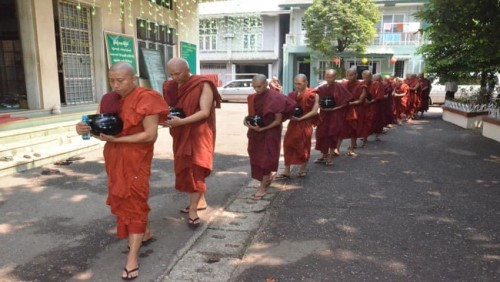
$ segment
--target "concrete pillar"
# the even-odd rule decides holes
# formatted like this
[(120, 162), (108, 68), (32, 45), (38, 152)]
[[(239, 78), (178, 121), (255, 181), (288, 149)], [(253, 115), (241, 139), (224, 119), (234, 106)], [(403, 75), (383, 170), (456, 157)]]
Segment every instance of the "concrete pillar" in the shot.
[(23, 55), (28, 103), (29, 109), (41, 109), (50, 110), (55, 106), (60, 104), (60, 99), (57, 64), (57, 57), (55, 37), (54, 18), (52, 0), (39, 0), (35, 1), (17, 0)]

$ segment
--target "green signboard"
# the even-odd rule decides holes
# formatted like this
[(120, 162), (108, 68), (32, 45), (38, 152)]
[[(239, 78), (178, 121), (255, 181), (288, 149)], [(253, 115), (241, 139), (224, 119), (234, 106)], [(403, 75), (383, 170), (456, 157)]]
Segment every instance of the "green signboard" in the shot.
[(135, 41), (133, 36), (129, 35), (113, 33), (104, 31), (108, 62), (110, 66), (117, 62), (123, 61), (131, 64), (135, 72), (138, 76), (137, 63), (137, 59), (135, 49)]
[(160, 93), (162, 93), (162, 88), (163, 82), (167, 79), (166, 75), (163, 61), (161, 53), (159, 50), (141, 48), (141, 52), (143, 57), (146, 69), (148, 73), (149, 81), (152, 89), (156, 90)]
[(194, 44), (189, 43), (180, 41), (180, 49), (181, 57), (185, 59), (188, 63), (190, 68), (190, 72), (193, 74), (197, 74), (197, 46)]

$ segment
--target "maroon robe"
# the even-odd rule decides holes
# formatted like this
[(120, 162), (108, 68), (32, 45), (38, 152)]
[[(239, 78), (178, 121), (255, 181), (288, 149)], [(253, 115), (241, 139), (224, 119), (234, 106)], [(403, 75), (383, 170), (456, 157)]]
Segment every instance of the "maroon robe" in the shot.
[[(316, 130), (316, 144), (315, 149), (320, 151), (324, 154), (327, 154), (330, 148), (336, 148), (338, 140), (343, 139), (343, 136), (348, 135), (350, 128), (345, 121), (347, 111), (347, 107), (346, 107), (333, 111), (325, 111), (321, 110), (319, 116), (320, 120)], [(317, 91), (320, 100), (327, 96), (332, 97), (334, 99), (336, 106), (341, 106), (346, 104), (354, 98), (349, 91), (341, 84), (336, 82), (333, 84), (326, 84), (319, 87)]]
[[(289, 122), (283, 143), (285, 165), (295, 165), (307, 163), (310, 157), (311, 145), (311, 139), (313, 131), (313, 125), (315, 125), (317, 116), (299, 121), (291, 120)], [(289, 93), (288, 97), (296, 101), (303, 111), (303, 115), (308, 113), (314, 108), (316, 96), (316, 92), (313, 88), (308, 88), (299, 96), (297, 91)]]
[[(359, 137), (363, 126), (364, 115), (365, 113), (363, 104), (348, 106), (346, 117), (346, 121), (349, 127), (349, 130), (344, 138), (354, 138)], [(355, 82), (351, 82), (347, 81), (343, 82), (343, 84), (350, 92), (353, 97), (353, 101), (359, 100), (363, 92), (363, 89), (366, 89), (366, 85), (361, 82), (357, 80)]]
[[(278, 169), (281, 144), (281, 139), (282, 125), (280, 125), (264, 131), (260, 132), (250, 129), (249, 128), (247, 133), (248, 141), (248, 145), (247, 150), (249, 155), (250, 161), (252, 178), (262, 181), (263, 177)], [(274, 121), (276, 113), (282, 113), (284, 117), (289, 115), (289, 109), (291, 105), (295, 108), (296, 103), (285, 95), (269, 89), (261, 94), (253, 94), (248, 97), (248, 114), (252, 116), (257, 114), (263, 118), (264, 125), (268, 125)]]

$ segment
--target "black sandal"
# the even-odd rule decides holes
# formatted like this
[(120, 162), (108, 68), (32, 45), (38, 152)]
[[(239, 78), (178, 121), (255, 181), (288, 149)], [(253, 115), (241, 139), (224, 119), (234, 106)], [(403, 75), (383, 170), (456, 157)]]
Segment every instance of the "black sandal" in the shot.
[[(191, 207), (187, 206), (185, 208), (181, 209), (180, 208), (180, 213), (185, 213), (185, 214), (189, 213), (189, 208)], [(208, 207), (204, 207), (202, 208), (198, 208), (197, 211), (200, 211), (208, 209), (206, 208)]]
[(193, 228), (197, 228), (200, 224), (200, 220), (201, 221), (199, 217), (198, 217), (194, 219), (188, 218), (188, 223), (189, 227)]
[(139, 264), (137, 267), (131, 270), (127, 270), (126, 266), (124, 269), (125, 273), (126, 271), (126, 276), (121, 276), (122, 279), (128, 281), (136, 279), (139, 275), (138, 273), (137, 276), (131, 276), (132, 273), (140, 271), (139, 270)]

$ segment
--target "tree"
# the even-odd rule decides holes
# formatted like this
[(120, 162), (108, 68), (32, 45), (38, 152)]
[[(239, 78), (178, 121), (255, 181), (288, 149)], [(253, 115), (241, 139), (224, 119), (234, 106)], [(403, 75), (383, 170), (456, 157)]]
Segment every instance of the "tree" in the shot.
[(307, 33), (306, 35), (309, 47), (327, 57), (331, 57), (339, 53), (346, 51), (363, 52), (373, 39), (376, 32), (375, 25), (380, 19), (380, 12), (373, 0), (314, 0), (313, 4), (305, 11), (304, 22)]
[(482, 89), (495, 72), (499, 71), (500, 63), (500, 0), (431, 0), (416, 16), (431, 25), (423, 30), (430, 43), (423, 45), (418, 52), (422, 54), (426, 62), (426, 71), (446, 79), (462, 80), (472, 77), (480, 76)]

